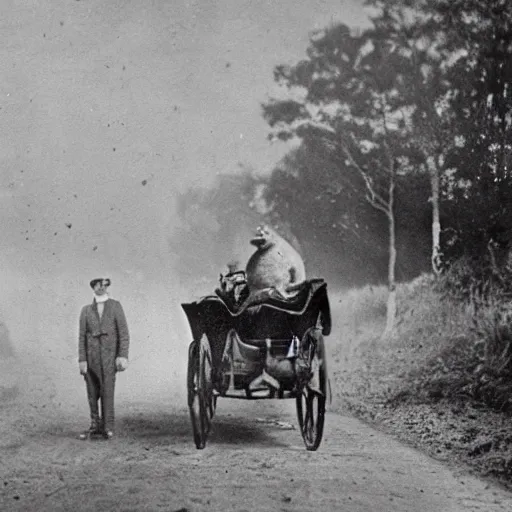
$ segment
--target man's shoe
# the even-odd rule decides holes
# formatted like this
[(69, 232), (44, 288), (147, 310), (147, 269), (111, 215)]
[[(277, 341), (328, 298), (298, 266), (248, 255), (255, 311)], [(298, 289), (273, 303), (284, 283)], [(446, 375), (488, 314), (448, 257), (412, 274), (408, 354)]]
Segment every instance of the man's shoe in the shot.
[(109, 440), (113, 439), (114, 435), (114, 432), (111, 430), (109, 430), (104, 433), (104, 435), (105, 439)]
[(88, 440), (91, 436), (96, 435), (101, 433), (101, 431), (97, 423), (93, 422), (92, 421), (91, 425), (88, 430), (87, 430), (83, 432), (79, 435), (79, 439), (84, 440)]
[(89, 430), (86, 430), (79, 434), (79, 439), (81, 440), (85, 440), (89, 439), (91, 434)]

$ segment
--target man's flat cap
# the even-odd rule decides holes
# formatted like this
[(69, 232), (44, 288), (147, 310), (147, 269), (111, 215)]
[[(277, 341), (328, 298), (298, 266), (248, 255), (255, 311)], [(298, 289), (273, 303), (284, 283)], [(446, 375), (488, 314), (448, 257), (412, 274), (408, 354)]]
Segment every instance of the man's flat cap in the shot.
[(91, 279), (90, 284), (91, 288), (95, 289), (94, 288), (98, 283), (105, 282), (105, 286), (107, 287), (110, 286), (111, 282), (110, 278), (96, 278), (92, 280)]

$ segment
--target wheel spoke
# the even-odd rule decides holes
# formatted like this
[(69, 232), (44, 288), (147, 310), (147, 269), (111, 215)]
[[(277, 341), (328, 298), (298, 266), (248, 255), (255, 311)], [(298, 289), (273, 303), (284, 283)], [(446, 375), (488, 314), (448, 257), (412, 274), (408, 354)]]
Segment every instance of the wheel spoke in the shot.
[(311, 362), (311, 379), (302, 388), (298, 394), (296, 400), (298, 418), (302, 436), (307, 450), (316, 450), (320, 444), (323, 434), (324, 421), (326, 397), (326, 383), (327, 377), (324, 356), (323, 338), (320, 335)]
[(208, 339), (204, 333), (199, 342), (193, 342), (189, 349), (188, 385), (189, 405), (195, 444), (198, 449), (204, 448), (211, 427), (212, 419), (215, 413), (216, 399), (213, 393), (212, 376), (212, 363), (210, 347)]

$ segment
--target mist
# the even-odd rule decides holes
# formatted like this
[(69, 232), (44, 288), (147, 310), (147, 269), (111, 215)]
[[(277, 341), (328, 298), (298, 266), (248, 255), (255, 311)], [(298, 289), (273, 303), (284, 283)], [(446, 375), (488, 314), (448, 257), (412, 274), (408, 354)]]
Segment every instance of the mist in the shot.
[[(138, 2), (134, 0), (60, 2), (0, 0), (5, 14), (0, 21), (0, 127), (3, 141), (0, 151), (0, 216), (3, 225), (0, 240), (0, 390), (17, 393), (36, 408), (39, 398), (51, 396), (53, 405), (86, 412), (85, 388), (77, 366), (78, 321), (81, 308), (93, 300), (89, 280), (102, 276), (112, 279), (111, 296), (123, 304), (131, 334), (130, 369), (119, 375), (118, 398), (142, 401), (155, 394), (185, 404), (187, 348), (192, 336), (180, 304), (212, 292), (227, 262), (236, 259), (243, 267), (252, 249), (247, 241), (259, 219), (233, 215), (225, 225), (212, 225), (209, 210), (201, 211), (196, 223), (184, 222), (177, 212), (178, 197), (191, 187), (208, 187), (221, 173), (236, 173), (241, 162), (267, 173), (288, 150), (286, 145), (270, 145), (260, 103), (274, 91), (272, 70), (276, 64), (296, 61), (305, 51), (311, 31), (340, 19), (361, 26), (366, 20), (359, 2), (328, 0), (295, 3), (215, 2), (208, 0)], [(216, 209), (226, 207), (221, 197), (214, 200)]]

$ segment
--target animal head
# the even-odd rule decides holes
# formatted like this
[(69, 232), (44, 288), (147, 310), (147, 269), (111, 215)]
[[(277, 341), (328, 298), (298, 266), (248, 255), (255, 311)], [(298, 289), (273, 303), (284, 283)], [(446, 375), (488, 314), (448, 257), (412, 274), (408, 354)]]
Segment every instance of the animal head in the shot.
[(274, 233), (268, 226), (264, 225), (257, 227), (255, 236), (250, 240), (251, 244), (257, 247), (258, 250), (262, 250), (268, 248), (274, 244)]

